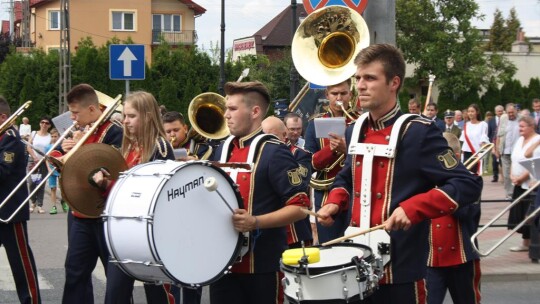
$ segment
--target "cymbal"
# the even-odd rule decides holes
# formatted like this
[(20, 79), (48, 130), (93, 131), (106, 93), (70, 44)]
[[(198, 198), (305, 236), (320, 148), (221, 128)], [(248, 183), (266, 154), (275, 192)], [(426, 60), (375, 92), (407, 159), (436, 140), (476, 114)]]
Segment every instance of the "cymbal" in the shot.
[(110, 145), (100, 143), (84, 144), (76, 151), (72, 155), (63, 166), (59, 181), (61, 186), (62, 196), (70, 206), (74, 210), (88, 217), (98, 218), (101, 215), (105, 207), (106, 199), (103, 195), (103, 191), (90, 183), (94, 174), (102, 168), (106, 169), (111, 175), (111, 180), (117, 180), (120, 172), (124, 171), (128, 169), (127, 165), (121, 153)]

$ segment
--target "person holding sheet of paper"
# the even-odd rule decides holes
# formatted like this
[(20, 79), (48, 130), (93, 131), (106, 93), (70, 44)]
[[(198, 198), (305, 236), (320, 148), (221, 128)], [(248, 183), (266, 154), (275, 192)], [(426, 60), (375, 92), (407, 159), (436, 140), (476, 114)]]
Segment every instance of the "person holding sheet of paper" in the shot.
[[(313, 171), (316, 172), (316, 179), (319, 181), (327, 181), (333, 179), (342, 168), (345, 160), (346, 152), (346, 147), (344, 134), (337, 134), (333, 133), (325, 134), (316, 134), (315, 125), (315, 118), (309, 122), (306, 132), (306, 138), (305, 149), (313, 153), (312, 162)], [(351, 86), (351, 79), (327, 87), (325, 93), (329, 103), (328, 111), (320, 114), (316, 118), (328, 118), (345, 117), (347, 125), (351, 122), (338, 102), (342, 102), (344, 110), (348, 110), (350, 101), (352, 97)], [(340, 214), (336, 219), (336, 224), (331, 227), (324, 227), (317, 223), (318, 242), (322, 243), (333, 239), (342, 236), (348, 225), (347, 214)], [(326, 185), (314, 190), (314, 198), (316, 210), (320, 209), (328, 195), (328, 190), (331, 184)], [(356, 118), (358, 114), (354, 112), (350, 115)]]

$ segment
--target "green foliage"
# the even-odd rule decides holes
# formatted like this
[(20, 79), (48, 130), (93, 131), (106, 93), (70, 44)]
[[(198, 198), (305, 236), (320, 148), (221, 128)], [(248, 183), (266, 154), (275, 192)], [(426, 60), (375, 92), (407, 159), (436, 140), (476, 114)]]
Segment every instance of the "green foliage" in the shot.
[(396, 6), (397, 44), (403, 52), (407, 62), (416, 66), (411, 80), (405, 82), (404, 91), (409, 87), (417, 87), (418, 83), (425, 82), (430, 73), (437, 76), (436, 82), (440, 92), (438, 101), (442, 108), (458, 108), (465, 107), (472, 102), (479, 102), (478, 91), (487, 89), (490, 83), (494, 80), (499, 84), (513, 77), (516, 69), (508, 60), (499, 55), (485, 56), (479, 31), (472, 26), (472, 20), (483, 18), (475, 1), (471, 0), (440, 0), (436, 1), (424, 0), (397, 0)]
[[(520, 29), (521, 25), (516, 12), (515, 8), (512, 8), (507, 19), (505, 20), (502, 15), (501, 11), (497, 8), (494, 14), (494, 21), (490, 29), (490, 33), (489, 40), (485, 48), (487, 51), (498, 52), (510, 52), (513, 44), (517, 39), (517, 35)], [(529, 50), (531, 47), (529, 44)]]

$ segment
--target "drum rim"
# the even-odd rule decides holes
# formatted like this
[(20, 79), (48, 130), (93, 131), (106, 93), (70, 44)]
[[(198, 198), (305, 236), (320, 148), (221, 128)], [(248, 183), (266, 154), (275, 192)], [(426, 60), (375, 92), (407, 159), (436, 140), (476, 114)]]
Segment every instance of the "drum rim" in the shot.
[[(318, 245), (312, 247), (318, 248), (322, 248), (322, 250), (327, 250), (334, 247), (354, 247), (359, 248), (363, 250), (364, 254), (361, 259), (370, 262), (373, 258), (373, 252), (369, 246), (362, 244), (354, 243), (350, 242), (348, 243), (343, 243), (335, 244), (331, 246), (326, 246)], [(311, 275), (315, 275), (325, 273), (334, 270), (351, 266), (355, 265), (354, 264), (351, 256), (351, 260), (349, 262), (342, 264), (333, 266), (313, 267), (308, 267)], [(306, 268), (300, 265), (284, 265), (280, 259), (281, 267), (285, 272), (303, 274), (307, 274)]]
[[(205, 281), (197, 283), (188, 283), (180, 280), (168, 270), (164, 264), (162, 271), (173, 280), (173, 282), (183, 286), (196, 287), (209, 285), (215, 282), (225, 275), (235, 262), (241, 251), (243, 240), (243, 234), (238, 231), (238, 238), (236, 243), (234, 252), (226, 266), (217, 274), (213, 277)], [(233, 187), (234, 193), (237, 199), (239, 208), (244, 209), (243, 201), (238, 186), (226, 172), (222, 169), (208, 161), (188, 161), (179, 166), (172, 171), (175, 173), (182, 168), (192, 165), (198, 164), (212, 168), (222, 175), (228, 180), (230, 185)], [(159, 252), (157, 251), (155, 241), (153, 229), (152, 230), (152, 252), (155, 256), (156, 260), (162, 261), (159, 256)], [(153, 204), (152, 209), (153, 213), (156, 204)], [(159, 191), (164, 187), (166, 183), (163, 184)]]

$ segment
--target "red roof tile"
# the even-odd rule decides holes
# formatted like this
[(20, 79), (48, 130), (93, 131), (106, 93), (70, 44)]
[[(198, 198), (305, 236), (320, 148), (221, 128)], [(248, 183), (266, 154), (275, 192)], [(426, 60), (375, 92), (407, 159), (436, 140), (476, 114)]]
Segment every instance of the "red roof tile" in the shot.
[(194, 11), (195, 16), (199, 16), (205, 13), (206, 11), (206, 9), (192, 1), (193, 0), (178, 0)]
[[(292, 29), (292, 10), (290, 6), (287, 6), (284, 10), (265, 25), (258, 31), (253, 36), (260, 35), (263, 39), (263, 46), (290, 46), (292, 41), (293, 36)], [(299, 4), (296, 9), (297, 23), (297, 27), (300, 23), (298, 18), (307, 16), (306, 12), (303, 5)]]

